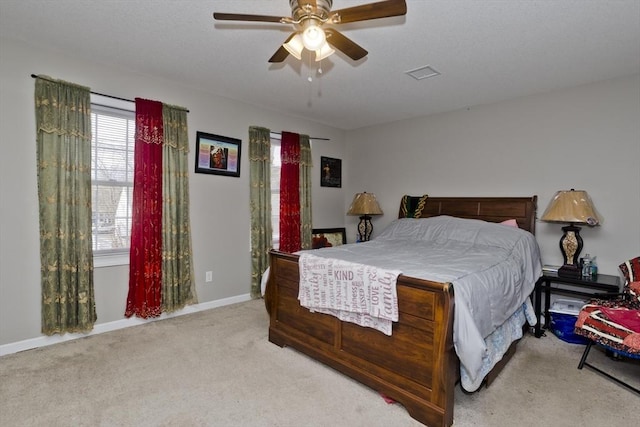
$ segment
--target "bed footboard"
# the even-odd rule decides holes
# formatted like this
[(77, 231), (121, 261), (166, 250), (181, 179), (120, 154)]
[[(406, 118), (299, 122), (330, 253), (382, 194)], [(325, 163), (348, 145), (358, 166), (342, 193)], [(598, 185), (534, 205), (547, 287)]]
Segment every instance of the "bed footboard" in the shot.
[(311, 312), (300, 305), (297, 298), (299, 281), (298, 256), (271, 251), (270, 275), (265, 295), (265, 304), (270, 315), (269, 340), (280, 346), (290, 346), (372, 388), (392, 398), (404, 406), (412, 417), (429, 426), (450, 426), (453, 422), (454, 389), (459, 370), (458, 360), (453, 347), (452, 331), (453, 325), (453, 290), (450, 284), (425, 281), (401, 275), (398, 279), (397, 286), (399, 310), (399, 321), (393, 324), (393, 336), (387, 336), (376, 330), (341, 321), (332, 316)]

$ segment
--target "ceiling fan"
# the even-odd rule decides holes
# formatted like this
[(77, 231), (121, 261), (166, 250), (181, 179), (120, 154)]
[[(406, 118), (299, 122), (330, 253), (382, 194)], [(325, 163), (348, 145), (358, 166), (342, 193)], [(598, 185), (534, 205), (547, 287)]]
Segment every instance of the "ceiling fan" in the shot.
[(291, 17), (284, 17), (261, 15), (222, 13), (214, 12), (213, 17), (217, 20), (265, 22), (288, 24), (294, 24), (295, 30), (285, 41), (268, 61), (272, 63), (283, 62), (289, 54), (300, 60), (304, 48), (315, 53), (317, 62), (334, 53), (336, 48), (354, 60), (359, 60), (369, 54), (366, 50), (333, 28), (324, 26), (328, 24), (341, 24), (396, 16), (405, 15), (407, 10), (405, 0), (390, 0), (375, 2), (338, 10), (331, 11), (333, 0), (289, 0), (291, 11)]

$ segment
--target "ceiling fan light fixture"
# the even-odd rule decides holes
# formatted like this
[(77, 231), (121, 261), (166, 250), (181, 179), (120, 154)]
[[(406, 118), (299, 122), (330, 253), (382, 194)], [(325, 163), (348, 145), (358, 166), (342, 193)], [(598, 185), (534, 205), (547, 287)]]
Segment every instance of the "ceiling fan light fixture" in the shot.
[(316, 55), (316, 62), (326, 58), (336, 52), (335, 51), (325, 40), (325, 42), (320, 48), (315, 51)]
[(291, 38), (288, 42), (284, 43), (283, 46), (292, 56), (299, 60), (301, 59), (302, 51), (304, 47), (300, 34), (296, 34), (295, 36)]
[(302, 33), (302, 42), (305, 48), (311, 51), (315, 51), (321, 48), (326, 42), (326, 36), (322, 28), (318, 25), (316, 21), (312, 19), (308, 19), (304, 24), (304, 29)]
[[(290, 54), (300, 60), (304, 49), (315, 52), (317, 61), (334, 53), (334, 49), (340, 51), (354, 61), (362, 60), (369, 52), (333, 28), (323, 28), (324, 23), (338, 24), (359, 22), (405, 15), (407, 11), (406, 0), (381, 0), (360, 5), (332, 11), (333, 0), (289, 0), (291, 16), (280, 16), (213, 12), (214, 20), (231, 21), (262, 22), (285, 24), (293, 24), (295, 30), (269, 59), (269, 63), (282, 63)], [(298, 39), (298, 35), (304, 47), (300, 48), (298, 44)], [(326, 47), (326, 39), (330, 37), (330, 47)]]

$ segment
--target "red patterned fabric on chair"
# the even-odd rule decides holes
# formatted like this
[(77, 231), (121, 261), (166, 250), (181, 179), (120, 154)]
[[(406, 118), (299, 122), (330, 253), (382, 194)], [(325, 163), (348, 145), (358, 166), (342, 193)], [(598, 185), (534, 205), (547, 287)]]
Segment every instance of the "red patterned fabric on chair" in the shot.
[[(640, 321), (640, 312), (637, 310), (631, 310), (621, 307), (606, 307), (598, 305), (587, 304), (582, 308), (575, 326), (576, 333), (598, 343), (606, 346), (615, 351), (619, 351), (637, 355), (640, 359), (640, 328), (637, 326)], [(628, 327), (622, 322), (626, 319), (628, 324), (635, 324), (635, 330)]]
[(625, 284), (621, 298), (610, 300), (592, 300), (581, 309), (575, 327), (575, 333), (589, 340), (577, 369), (582, 369), (585, 365), (591, 368), (635, 392), (640, 393), (639, 389), (611, 375), (588, 363), (586, 359), (593, 344), (599, 345), (619, 356), (636, 359), (640, 359), (640, 256), (624, 263), (619, 266), (625, 277)]

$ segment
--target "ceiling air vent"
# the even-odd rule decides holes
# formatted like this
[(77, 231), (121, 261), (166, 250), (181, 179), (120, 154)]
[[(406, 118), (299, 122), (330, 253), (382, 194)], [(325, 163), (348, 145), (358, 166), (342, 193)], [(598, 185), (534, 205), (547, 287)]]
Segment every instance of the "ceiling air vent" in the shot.
[(421, 80), (427, 78), (434, 77), (440, 75), (440, 72), (439, 72), (430, 66), (424, 66), (419, 68), (412, 70), (406, 72), (406, 74), (412, 77), (417, 80)]

